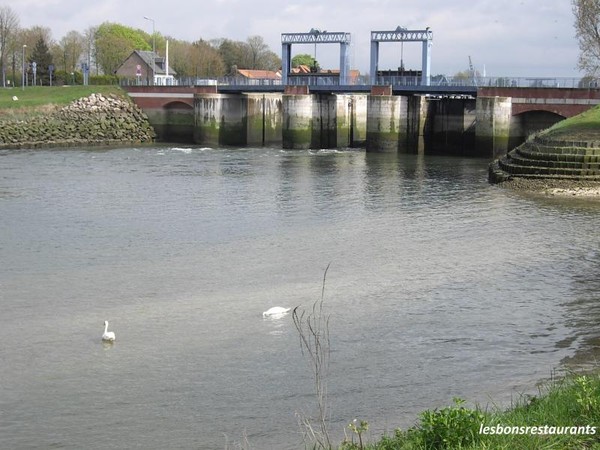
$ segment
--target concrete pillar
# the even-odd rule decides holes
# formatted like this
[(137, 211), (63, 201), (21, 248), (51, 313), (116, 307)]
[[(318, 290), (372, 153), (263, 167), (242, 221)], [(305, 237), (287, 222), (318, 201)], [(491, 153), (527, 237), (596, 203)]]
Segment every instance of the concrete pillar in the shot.
[(476, 101), (476, 123), (475, 144), (478, 155), (494, 158), (500, 155), (507, 154), (510, 135), (510, 127), (512, 112), (512, 97), (478, 97)]
[(276, 94), (246, 94), (247, 102), (247, 145), (252, 146), (281, 146), (282, 142), (282, 95), (278, 93)]
[(284, 94), (282, 98), (283, 113), (282, 134), (282, 145), (284, 149), (307, 149), (311, 148), (313, 124), (313, 96), (310, 94)]
[(332, 148), (337, 148), (352, 147), (364, 145), (366, 138), (366, 104), (367, 96), (364, 94), (345, 94), (343, 95), (335, 95), (335, 122), (333, 125), (335, 129), (335, 141), (329, 144)]
[(370, 95), (368, 99), (367, 110), (367, 143), (366, 150), (369, 152), (407, 152), (408, 148), (408, 97), (389, 95)]
[(198, 144), (212, 146), (224, 145), (233, 146), (243, 146), (247, 144), (247, 100), (245, 96), (234, 94), (196, 94), (194, 98), (195, 111), (194, 142)]
[(351, 96), (352, 101), (351, 116), (352, 125), (351, 126), (351, 138), (350, 147), (363, 147), (366, 145), (367, 133), (367, 114), (368, 94), (355, 94)]

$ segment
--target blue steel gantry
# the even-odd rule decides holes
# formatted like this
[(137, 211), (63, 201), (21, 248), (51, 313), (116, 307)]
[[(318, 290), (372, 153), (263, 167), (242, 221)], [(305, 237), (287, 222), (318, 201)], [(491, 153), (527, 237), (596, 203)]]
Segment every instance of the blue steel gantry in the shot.
[(424, 30), (411, 30), (398, 26), (395, 30), (389, 31), (371, 31), (371, 53), (370, 70), (371, 84), (376, 84), (379, 59), (379, 42), (422, 42), (422, 66), (421, 85), (430, 86), (430, 74), (431, 56), (430, 52), (432, 44), (433, 34), (429, 27)]
[(349, 56), (349, 49), (351, 41), (351, 34), (344, 32), (329, 32), (312, 29), (307, 33), (282, 33), (282, 84), (287, 85), (289, 74), (291, 70), (291, 48), (292, 44), (319, 44), (340, 43), (340, 74), (339, 85), (345, 85), (349, 84), (350, 65)]

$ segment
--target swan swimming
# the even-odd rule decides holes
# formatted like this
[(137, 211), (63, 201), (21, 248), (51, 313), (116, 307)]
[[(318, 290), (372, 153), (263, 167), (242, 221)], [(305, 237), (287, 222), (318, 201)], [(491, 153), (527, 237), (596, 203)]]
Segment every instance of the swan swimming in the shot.
[(104, 326), (105, 326), (103, 335), (102, 336), (102, 341), (108, 342), (112, 342), (115, 341), (116, 337), (115, 338), (115, 333), (111, 331), (107, 331), (108, 327), (108, 321), (104, 321)]
[(282, 316), (289, 312), (292, 308), (278, 307), (273, 307), (262, 313), (263, 314), (263, 318), (272, 317), (277, 317)]

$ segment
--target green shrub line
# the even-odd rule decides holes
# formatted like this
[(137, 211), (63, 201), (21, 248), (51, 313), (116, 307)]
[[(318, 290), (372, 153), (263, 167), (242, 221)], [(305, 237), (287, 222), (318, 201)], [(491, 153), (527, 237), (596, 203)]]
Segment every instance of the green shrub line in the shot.
[(538, 387), (538, 396), (522, 395), (518, 401), (506, 410), (495, 406), (490, 409), (483, 409), (478, 406), (473, 409), (465, 407), (464, 399), (455, 398), (453, 405), (440, 409), (426, 410), (420, 414), (416, 425), (406, 430), (396, 429), (393, 434), (385, 435), (373, 443), (365, 443), (364, 433), (368, 428), (368, 423), (362, 420), (357, 428), (356, 421), (348, 425), (352, 435), (341, 444), (339, 450), (421, 450), (456, 449), (470, 450), (481, 449), (523, 449), (527, 450), (556, 449), (600, 449), (600, 371), (590, 373), (571, 373), (559, 378), (554, 378)]

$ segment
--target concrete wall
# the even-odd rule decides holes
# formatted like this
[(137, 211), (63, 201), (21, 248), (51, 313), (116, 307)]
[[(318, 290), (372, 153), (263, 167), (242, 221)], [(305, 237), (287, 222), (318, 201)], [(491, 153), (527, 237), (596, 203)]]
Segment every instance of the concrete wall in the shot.
[(150, 121), (161, 140), (169, 142), (192, 142), (193, 138), (195, 117), (194, 108), (185, 103), (179, 102), (174, 102), (166, 105), (160, 112), (155, 110), (153, 112), (154, 116)]
[(282, 141), (282, 124), (283, 116), (282, 112), (283, 104), (281, 94), (246, 94), (247, 106), (247, 145), (254, 146), (280, 146)]
[(352, 106), (351, 121), (352, 119), (351, 136), (351, 140), (350, 147), (366, 147), (367, 137), (367, 120), (368, 98), (368, 94), (355, 94), (351, 96)]
[(244, 96), (231, 94), (196, 94), (194, 98), (195, 119), (194, 132), (194, 142), (204, 145), (215, 146), (223, 145), (228, 146), (247, 146), (247, 129), (248, 117), (247, 100)]
[[(344, 148), (365, 145), (368, 152), (437, 153), (493, 157), (508, 150), (510, 127), (510, 98), (481, 98), (477, 100), (447, 98), (438, 100), (417, 96), (350, 94), (202, 94), (195, 94), (193, 135), (194, 143), (211, 146), (279, 146), (288, 149)], [(155, 123), (169, 122), (172, 134), (183, 136), (190, 119), (182, 106), (182, 111), (165, 109), (165, 118), (155, 117)], [(180, 130), (173, 122), (182, 124)], [(169, 128), (165, 123), (165, 133)]]
[(288, 149), (299, 149), (340, 148), (364, 145), (366, 139), (367, 109), (367, 94), (344, 94), (340, 95), (328, 94), (284, 94), (282, 104), (283, 123), (282, 128), (282, 147)]
[(476, 103), (476, 130), (475, 149), (478, 156), (494, 158), (507, 152), (509, 148), (510, 129), (512, 108), (510, 97), (478, 97)]
[(283, 110), (282, 133), (282, 147), (285, 149), (307, 149), (311, 148), (313, 136), (313, 96), (309, 94), (301, 94), (297, 95), (291, 94), (284, 94), (282, 98)]
[(551, 112), (535, 110), (525, 112), (514, 115), (514, 104), (513, 106), (513, 115), (511, 119), (509, 142), (509, 150), (514, 148), (525, 142), (528, 136), (534, 133), (551, 127), (551, 126), (564, 119), (565, 117), (559, 115)]
[(408, 98), (403, 96), (383, 95), (370, 95), (367, 102), (367, 135), (366, 150), (370, 152), (408, 152)]

